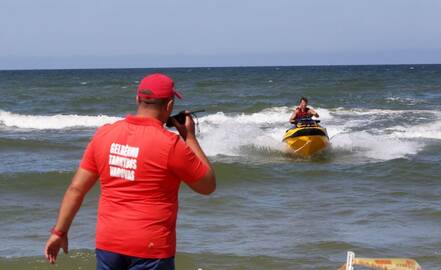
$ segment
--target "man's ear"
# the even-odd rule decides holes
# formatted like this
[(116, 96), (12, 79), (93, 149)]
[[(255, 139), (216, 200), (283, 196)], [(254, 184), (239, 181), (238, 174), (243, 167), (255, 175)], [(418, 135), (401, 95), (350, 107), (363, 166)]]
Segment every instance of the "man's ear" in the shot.
[(174, 99), (170, 99), (167, 103), (167, 104), (166, 108), (168, 113), (171, 113), (173, 111), (174, 103)]
[(136, 96), (135, 101), (136, 99), (136, 104), (139, 105), (140, 103), (140, 101), (139, 96)]

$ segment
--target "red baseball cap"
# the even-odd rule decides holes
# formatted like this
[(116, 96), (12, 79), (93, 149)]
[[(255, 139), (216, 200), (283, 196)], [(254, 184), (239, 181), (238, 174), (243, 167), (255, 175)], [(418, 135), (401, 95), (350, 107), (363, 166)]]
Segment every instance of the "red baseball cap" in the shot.
[(175, 96), (182, 100), (183, 95), (175, 90), (175, 89), (173, 80), (169, 77), (163, 74), (159, 73), (155, 73), (147, 76), (142, 79), (138, 87), (137, 92), (139, 99), (160, 99), (171, 98)]

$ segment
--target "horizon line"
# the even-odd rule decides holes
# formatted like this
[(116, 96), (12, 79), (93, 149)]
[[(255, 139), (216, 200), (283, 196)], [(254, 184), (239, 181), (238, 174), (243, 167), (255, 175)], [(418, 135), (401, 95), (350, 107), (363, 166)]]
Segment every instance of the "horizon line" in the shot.
[(168, 66), (146, 67), (89, 67), (81, 68), (77, 67), (69, 68), (5, 68), (0, 68), (0, 72), (5, 71), (46, 71), (69, 70), (111, 70), (144, 69), (184, 69), (197, 68), (195, 69), (211, 68), (215, 69), (220, 68), (256, 68), (297, 67), (330, 67), (353, 66), (409, 66), (413, 65), (417, 66), (428, 65), (441, 65), (441, 61), (440, 63), (404, 63), (396, 64), (398, 63), (383, 64), (385, 63), (379, 64), (322, 64), (300, 65), (231, 65), (227, 66), (222, 65), (216, 66)]

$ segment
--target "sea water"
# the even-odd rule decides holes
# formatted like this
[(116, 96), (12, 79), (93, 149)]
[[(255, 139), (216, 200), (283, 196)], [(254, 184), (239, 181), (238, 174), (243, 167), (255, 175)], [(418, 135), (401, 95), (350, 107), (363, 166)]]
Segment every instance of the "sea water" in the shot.
[[(180, 210), (177, 229), (177, 269), (337, 269), (345, 260), (346, 251), (351, 250), (362, 257), (408, 257), (416, 259), (425, 269), (441, 269), (441, 65), (398, 66), (353, 66), (144, 69), (0, 71), (0, 265), (0, 269), (51, 269), (42, 257), (43, 247), (56, 217), (61, 198), (81, 158), (84, 148), (98, 126), (116, 121), (135, 111), (136, 86), (145, 74), (163, 72), (173, 77), (185, 99), (176, 101), (175, 111), (205, 109), (197, 118), (200, 144), (215, 166), (219, 187), (212, 196), (206, 197), (193, 193), (185, 186), (180, 193)], [(306, 159), (293, 156), (281, 141), (293, 109), (301, 96), (309, 97), (311, 107), (316, 109), (331, 139), (331, 147), (319, 155)], [(64, 269), (93, 269), (96, 208), (100, 189), (97, 185), (88, 195), (69, 232), (71, 253), (60, 257), (59, 268)]]

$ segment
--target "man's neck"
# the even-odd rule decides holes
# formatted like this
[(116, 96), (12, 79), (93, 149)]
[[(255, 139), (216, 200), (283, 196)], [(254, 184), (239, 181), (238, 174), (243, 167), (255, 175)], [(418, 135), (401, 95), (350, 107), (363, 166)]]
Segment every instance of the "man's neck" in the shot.
[(154, 110), (151, 110), (139, 108), (138, 109), (136, 113), (136, 116), (139, 117), (153, 118), (162, 121), (160, 122), (164, 122), (162, 118), (161, 120), (161, 116), (160, 113)]

